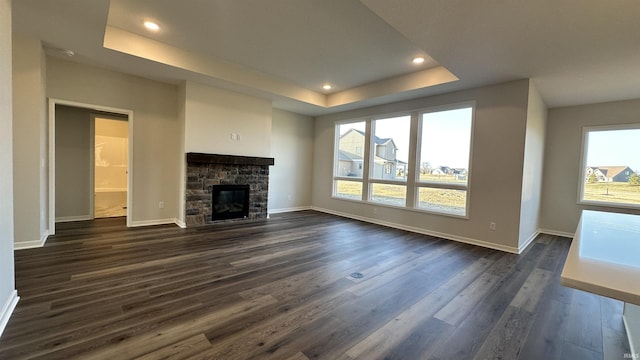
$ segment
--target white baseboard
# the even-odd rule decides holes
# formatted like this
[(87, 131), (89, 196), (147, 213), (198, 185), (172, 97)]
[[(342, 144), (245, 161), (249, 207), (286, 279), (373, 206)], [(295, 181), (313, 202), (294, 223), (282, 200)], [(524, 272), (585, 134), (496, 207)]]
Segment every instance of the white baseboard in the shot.
[(313, 208), (310, 206), (303, 206), (299, 207), (285, 208), (276, 209), (272, 209), (268, 210), (268, 213), (271, 214), (294, 212), (301, 211), (310, 210)]
[(436, 237), (445, 239), (493, 249), (511, 253), (519, 254), (519, 248), (492, 243), (486, 241), (439, 232), (390, 222), (383, 221), (376, 219), (368, 218), (317, 207), (312, 207), (311, 209), (316, 211), (323, 212), (347, 218), (349, 218), (375, 224), (407, 231)]
[(67, 222), (84, 221), (93, 220), (93, 218), (89, 215), (79, 215), (81, 216), (76, 216), (56, 217), (54, 222), (58, 223)]
[(175, 220), (174, 218), (174, 223), (181, 228), (186, 228), (186, 224), (185, 222), (181, 220), (176, 218)]
[(17, 290), (13, 290), (9, 295), (3, 306), (0, 310), (0, 336), (1, 336), (19, 300), (19, 297), (17, 293)]
[(537, 231), (536, 231), (528, 238), (527, 239), (523, 244), (519, 245), (518, 252), (518, 254), (522, 253), (538, 236), (541, 233)]
[(39, 248), (44, 246), (48, 237), (48, 232), (46, 232), (41, 235), (41, 239), (39, 240), (25, 241), (15, 242), (14, 245), (14, 250), (20, 250), (34, 248)]
[(137, 221), (133, 221), (128, 225), (131, 227), (136, 227), (151, 226), (156, 225), (175, 224), (179, 226), (181, 226), (177, 224), (178, 220), (176, 218), (173, 218), (169, 219), (165, 219), (149, 220)]
[(572, 233), (560, 231), (545, 229), (538, 229), (538, 232), (544, 234), (563, 237), (572, 238), (574, 237), (574, 233)]

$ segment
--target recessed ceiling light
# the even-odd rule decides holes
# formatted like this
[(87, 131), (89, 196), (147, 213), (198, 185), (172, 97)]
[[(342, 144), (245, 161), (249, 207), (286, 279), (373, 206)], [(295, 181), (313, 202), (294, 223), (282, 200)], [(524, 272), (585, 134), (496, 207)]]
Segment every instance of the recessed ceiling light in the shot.
[(324, 90), (328, 90), (332, 89), (332, 86), (329, 84), (324, 84), (323, 87)]
[(425, 60), (425, 58), (423, 57), (417, 57), (413, 58), (412, 62), (415, 64), (422, 64)]
[(144, 23), (143, 23), (146, 28), (152, 31), (158, 31), (160, 27), (159, 26), (158, 24), (152, 21), (144, 21)]

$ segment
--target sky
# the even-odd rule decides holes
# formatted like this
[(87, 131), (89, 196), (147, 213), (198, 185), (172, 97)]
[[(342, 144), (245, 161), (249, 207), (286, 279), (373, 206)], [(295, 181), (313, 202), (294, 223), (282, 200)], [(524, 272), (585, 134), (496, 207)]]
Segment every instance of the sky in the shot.
[(620, 130), (592, 131), (588, 133), (588, 148), (586, 166), (628, 166), (635, 171), (640, 171), (640, 129), (626, 129)]
[[(447, 166), (457, 168), (468, 168), (470, 145), (470, 137), (472, 108), (467, 108), (427, 113), (423, 114), (422, 119), (423, 123), (422, 148), (420, 162), (429, 162), (432, 167), (439, 166)], [(398, 148), (397, 159), (408, 162), (410, 120), (409, 116), (396, 117), (376, 120), (375, 129), (375, 135), (381, 138), (393, 138), (394, 142)], [(341, 134), (352, 128), (363, 131), (365, 130), (365, 122), (346, 124), (341, 127)]]

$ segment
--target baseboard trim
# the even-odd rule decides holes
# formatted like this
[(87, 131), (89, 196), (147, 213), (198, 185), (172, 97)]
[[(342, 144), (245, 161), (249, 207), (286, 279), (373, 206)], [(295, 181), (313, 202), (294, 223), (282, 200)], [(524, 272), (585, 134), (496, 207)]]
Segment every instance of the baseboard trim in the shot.
[(54, 222), (59, 223), (68, 222), (83, 221), (93, 220), (91, 216), (89, 215), (83, 215), (79, 216), (56, 217)]
[(574, 237), (574, 233), (565, 232), (553, 230), (545, 229), (538, 229), (538, 232), (544, 234), (563, 237), (572, 238)]
[(8, 323), (11, 316), (19, 300), (19, 297), (17, 293), (17, 290), (13, 290), (10, 294), (8, 298), (5, 302), (0, 312), (0, 336), (1, 336)]
[(48, 237), (48, 232), (44, 232), (41, 236), (40, 240), (27, 241), (17, 242), (14, 243), (14, 250), (21, 250), (35, 248), (40, 248), (44, 246)]
[(186, 224), (185, 222), (181, 220), (176, 218), (175, 220), (174, 218), (174, 223), (179, 227), (184, 229), (185, 227), (186, 229)]
[(151, 226), (158, 225), (175, 224), (179, 226), (177, 223), (178, 220), (176, 218), (172, 218), (170, 219), (165, 219), (149, 220), (137, 221), (133, 221), (128, 225), (131, 227), (138, 227)]
[(311, 210), (322, 212), (343, 217), (393, 228), (436, 237), (459, 242), (507, 252), (517, 254), (519, 254), (519, 248), (491, 243), (486, 241), (465, 237), (414, 227), (401, 224), (384, 221), (379, 220), (336, 211), (317, 207), (312, 207)]
[(520, 254), (537, 238), (540, 233), (539, 231), (535, 231), (522, 245), (519, 245), (518, 252), (518, 254)]
[(313, 208), (310, 206), (302, 206), (300, 207), (284, 208), (267, 210), (269, 214), (272, 214), (302, 211), (309, 210)]

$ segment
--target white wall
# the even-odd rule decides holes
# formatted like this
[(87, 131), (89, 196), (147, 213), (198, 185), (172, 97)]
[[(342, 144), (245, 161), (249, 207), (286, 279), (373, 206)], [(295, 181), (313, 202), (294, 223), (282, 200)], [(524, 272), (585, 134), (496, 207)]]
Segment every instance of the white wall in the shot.
[(14, 260), (14, 226), (13, 193), (12, 138), (12, 71), (11, 0), (0, 0), (0, 199), (3, 199), (0, 203), (0, 335), (1, 335), (18, 300), (17, 293), (15, 289)]
[[(132, 110), (134, 114), (132, 119), (134, 135), (132, 139), (133, 166), (132, 201), (131, 207), (132, 215), (131, 221), (133, 226), (173, 222), (177, 219), (180, 205), (178, 194), (183, 175), (179, 170), (182, 156), (179, 137), (181, 125), (178, 119), (178, 90), (176, 86), (162, 83), (100, 68), (75, 63), (55, 58), (47, 58), (47, 95), (52, 98), (121, 109)], [(165, 208), (159, 209), (160, 201), (165, 202)], [(20, 139), (24, 141), (34, 141), (29, 139)]]
[[(521, 197), (529, 80), (521, 80), (497, 85), (337, 114), (316, 118), (313, 163), (312, 203), (315, 208), (331, 212), (462, 241), (466, 241), (510, 251), (518, 251)], [(331, 198), (335, 121), (457, 103), (467, 101), (476, 101), (472, 154), (469, 219), (463, 219), (377, 205)], [(497, 225), (497, 231), (489, 231), (489, 224), (493, 220)]]
[(268, 207), (270, 213), (310, 208), (311, 204), (311, 192), (312, 174), (314, 118), (281, 110), (273, 109), (271, 153), (275, 160), (275, 165), (270, 168), (269, 191), (269, 200)]
[(640, 105), (640, 99), (634, 100), (585, 105), (579, 106), (549, 109), (546, 136), (541, 221), (540, 228), (547, 232), (557, 232), (568, 236), (574, 234), (582, 209), (601, 210), (610, 210), (622, 212), (640, 214), (638, 210), (617, 210), (599, 206), (587, 206), (577, 204), (580, 175), (580, 160), (582, 149), (582, 135), (583, 127), (590, 126), (639, 123)]
[(538, 233), (542, 184), (544, 151), (546, 119), (547, 115), (547, 109), (540, 95), (534, 85), (530, 82), (526, 129), (522, 187), (520, 216), (519, 245), (521, 248), (527, 245)]
[(55, 213), (56, 221), (75, 221), (91, 219), (91, 198), (93, 191), (91, 184), (91, 114), (89, 109), (77, 108), (57, 105), (56, 110), (55, 137), (55, 162), (56, 166), (55, 191)]
[[(185, 152), (192, 152), (263, 157), (270, 157), (271, 151), (271, 105), (269, 101), (192, 82), (187, 82), (185, 97)], [(238, 134), (239, 140), (231, 139), (231, 133)]]
[(35, 139), (31, 141), (14, 141), (13, 145), (14, 165), (14, 226), (16, 247), (38, 246), (46, 239), (48, 209), (47, 200), (47, 173), (48, 167), (47, 148), (47, 123), (45, 99), (45, 57), (40, 41), (35, 39), (13, 34), (13, 136), (17, 139)]

